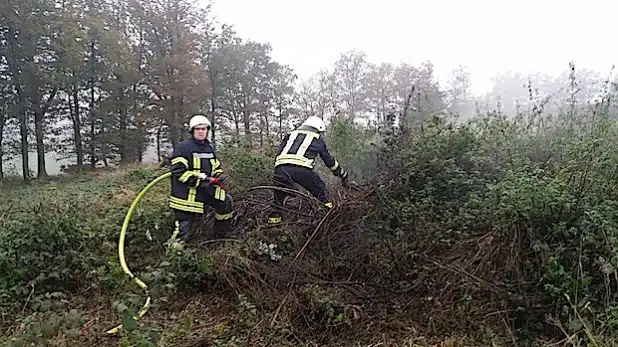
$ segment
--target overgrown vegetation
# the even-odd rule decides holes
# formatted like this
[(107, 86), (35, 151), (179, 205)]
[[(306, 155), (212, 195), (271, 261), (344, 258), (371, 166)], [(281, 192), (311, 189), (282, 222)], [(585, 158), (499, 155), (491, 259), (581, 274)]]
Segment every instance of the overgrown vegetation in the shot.
[[(470, 97), (470, 75), (460, 67), (448, 89), (438, 86), (430, 62), (417, 66), (370, 63), (362, 51), (344, 52), (331, 70), (321, 70), (295, 90), (293, 69), (272, 60), (269, 45), (239, 38), (229, 25), (216, 26), (207, 9), (185, 0), (144, 1), (66, 1), (31, 0), (0, 5), (0, 222), (0, 346), (328, 346), (503, 345), (614, 346), (618, 330), (618, 218), (617, 85), (573, 66), (558, 79), (541, 83), (505, 73), (485, 98)], [(165, 170), (144, 163), (147, 151), (155, 147), (157, 161), (185, 135), (183, 124), (193, 112), (206, 113), (213, 121), (218, 155), (232, 179), (230, 187), (235, 203), (237, 240), (212, 240), (210, 213), (185, 251), (170, 252), (162, 245), (173, 230), (165, 183), (153, 189), (133, 217), (126, 245), (128, 267), (148, 284), (154, 305), (139, 322), (132, 318), (145, 299), (121, 269), (117, 254), (117, 237), (125, 213), (140, 189)], [(328, 211), (301, 194), (289, 199), (284, 225), (270, 228), (264, 224), (275, 148), (280, 135), (309, 114), (328, 119), (328, 145), (359, 186), (345, 191), (321, 164), (317, 169), (328, 183), (337, 207)], [(48, 178), (45, 156), (53, 151), (71, 160), (64, 171), (80, 174)], [(22, 157), (22, 178), (30, 184), (16, 184), (5, 177), (4, 160)], [(37, 181), (26, 159), (34, 146), (37, 153)], [(122, 322), (122, 336), (109, 338), (104, 331)], [(97, 172), (96, 166), (123, 166)]]
[(568, 113), (549, 116), (538, 113), (511, 118), (496, 113), (458, 124), (438, 116), (391, 138), (377, 150), (369, 136), (348, 123), (333, 124), (333, 151), (349, 162), (373, 152), (377, 161), (362, 160), (373, 170), (358, 177), (361, 185), (357, 190), (343, 190), (333, 183), (330, 187), (338, 206), (329, 212), (301, 196), (290, 199), (284, 226), (269, 229), (264, 223), (270, 191), (250, 188), (270, 184), (272, 157), (256, 153), (224, 151), (221, 156), (232, 174), (239, 240), (224, 242), (212, 242), (209, 215), (189, 249), (179, 253), (166, 252), (162, 245), (172, 228), (165, 204), (167, 185), (161, 185), (144, 201), (132, 223), (127, 250), (129, 267), (151, 286), (154, 305), (144, 319), (136, 322), (131, 317), (143, 303), (143, 298), (119, 267), (115, 246), (119, 225), (136, 192), (160, 172), (154, 167), (139, 166), (27, 187), (4, 188), (3, 204), (0, 260), (4, 345), (118, 344), (116, 339), (100, 335), (119, 321), (124, 323), (121, 345), (160, 346), (336, 345), (389, 343), (404, 346), (430, 344), (438, 339), (448, 344), (509, 345), (613, 345), (618, 327), (616, 323), (617, 212), (618, 153), (614, 144), (618, 138), (614, 85), (598, 104), (574, 105)]

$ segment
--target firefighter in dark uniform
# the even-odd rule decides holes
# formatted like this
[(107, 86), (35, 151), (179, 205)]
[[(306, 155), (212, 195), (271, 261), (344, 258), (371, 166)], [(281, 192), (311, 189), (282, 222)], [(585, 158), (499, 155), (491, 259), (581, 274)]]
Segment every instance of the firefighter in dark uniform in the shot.
[[(326, 129), (324, 121), (320, 117), (312, 116), (303, 122), (301, 126), (287, 134), (277, 148), (277, 156), (275, 160), (274, 186), (294, 189), (294, 183), (297, 183), (307, 190), (327, 207), (331, 209), (333, 205), (329, 198), (325, 183), (317, 173), (312, 170), (318, 154), (325, 164), (335, 176), (340, 177), (344, 186), (348, 186), (348, 174), (328, 150), (325, 140), (322, 134)], [(274, 190), (274, 205), (268, 219), (269, 224), (276, 224), (281, 222), (281, 212), (287, 193), (280, 190)]]
[(170, 158), (172, 177), (171, 192), (168, 205), (175, 211), (175, 231), (169, 242), (170, 246), (181, 247), (192, 232), (194, 227), (193, 222), (196, 215), (205, 213), (206, 206), (212, 206), (215, 210), (214, 231), (220, 236), (228, 236), (231, 232), (231, 223), (233, 215), (233, 202), (231, 197), (222, 187), (228, 183), (229, 178), (223, 171), (220, 163), (208, 139), (211, 123), (205, 115), (194, 115), (189, 121), (189, 130), (192, 136), (178, 144)]

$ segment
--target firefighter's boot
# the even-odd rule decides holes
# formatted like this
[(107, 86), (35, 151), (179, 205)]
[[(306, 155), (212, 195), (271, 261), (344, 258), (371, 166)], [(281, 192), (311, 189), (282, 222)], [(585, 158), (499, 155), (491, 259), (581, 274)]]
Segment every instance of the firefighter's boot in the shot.
[(214, 230), (215, 234), (217, 237), (226, 238), (234, 238), (232, 224), (232, 219), (230, 218), (231, 219), (219, 220), (215, 220), (214, 223)]
[(268, 217), (268, 224), (279, 224), (282, 222), (282, 218), (280, 213), (278, 212), (271, 212)]

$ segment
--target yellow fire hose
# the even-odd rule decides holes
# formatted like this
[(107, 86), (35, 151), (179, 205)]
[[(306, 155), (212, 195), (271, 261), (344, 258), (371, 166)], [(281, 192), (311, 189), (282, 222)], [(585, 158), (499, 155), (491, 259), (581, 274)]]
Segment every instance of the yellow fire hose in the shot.
[[(123, 223), (120, 235), (118, 247), (118, 253), (121, 267), (126, 274), (142, 289), (143, 289), (147, 297), (146, 301), (142, 308), (138, 313), (137, 317), (132, 317), (136, 320), (144, 316), (150, 306), (151, 298), (146, 284), (130, 272), (125, 260), (124, 249), (124, 242), (129, 223), (133, 214), (139, 203), (147, 191), (164, 179), (171, 177), (171, 172), (166, 172), (155, 179), (142, 189), (133, 202), (129, 209)], [(119, 332), (123, 325), (121, 324), (105, 332), (108, 334), (115, 334)]]

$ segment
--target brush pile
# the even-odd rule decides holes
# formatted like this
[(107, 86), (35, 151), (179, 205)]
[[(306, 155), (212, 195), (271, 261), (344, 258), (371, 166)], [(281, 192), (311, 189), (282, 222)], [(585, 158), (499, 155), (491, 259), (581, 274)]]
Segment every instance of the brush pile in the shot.
[(366, 185), (351, 190), (339, 189), (334, 209), (326, 209), (313, 198), (300, 191), (290, 191), (282, 225), (274, 226), (265, 225), (272, 190), (281, 188), (261, 186), (250, 189), (236, 201), (238, 231), (246, 234), (242, 241), (236, 241), (238, 252), (222, 251), (212, 247), (213, 241), (203, 241), (201, 245), (213, 251), (218, 285), (250, 297), (259, 305), (262, 311), (269, 312), (267, 327), (287, 329), (297, 339), (312, 339), (326, 343), (338, 337), (344, 339), (352, 328), (355, 334), (371, 336), (373, 329), (400, 331), (406, 326), (434, 335), (451, 335), (455, 332), (468, 333), (480, 327), (497, 327), (504, 336), (512, 335), (513, 311), (526, 299), (508, 291), (517, 275), (519, 251), (516, 240), (501, 238), (496, 232), (488, 231), (445, 245), (418, 219), (412, 228), (404, 231), (396, 225), (398, 219), (388, 220), (379, 214), (389, 209), (389, 188)]

